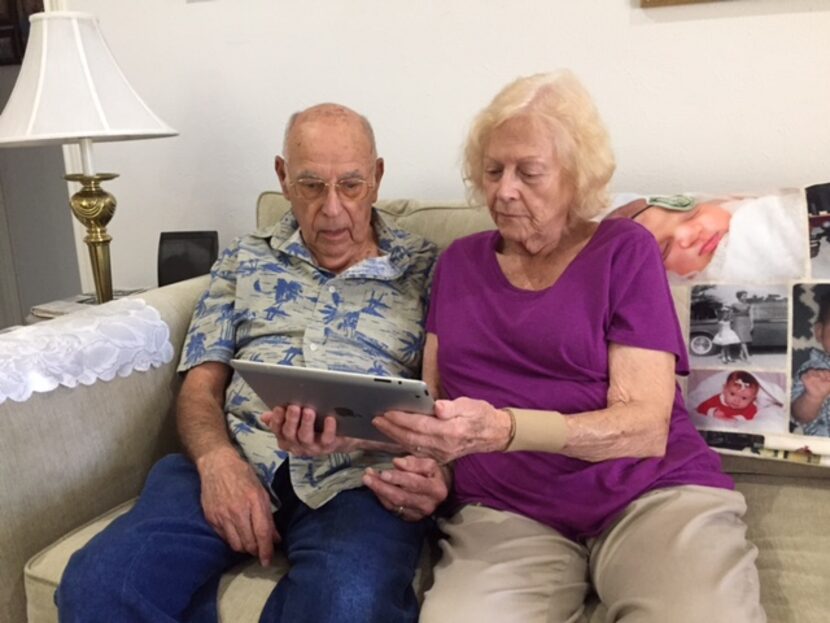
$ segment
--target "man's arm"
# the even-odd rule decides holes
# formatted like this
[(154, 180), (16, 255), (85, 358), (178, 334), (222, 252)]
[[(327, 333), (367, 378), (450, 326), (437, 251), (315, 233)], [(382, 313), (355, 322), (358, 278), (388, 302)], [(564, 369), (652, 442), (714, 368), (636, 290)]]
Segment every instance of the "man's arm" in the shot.
[(206, 519), (222, 538), (236, 551), (245, 552), (258, 557), (263, 566), (270, 564), (275, 543), (280, 540), (272, 517), (269, 497), (250, 465), (239, 454), (231, 442), (228, 434), (223, 406), (225, 390), (231, 375), (231, 368), (224, 363), (206, 362), (188, 370), (177, 403), (177, 426), (185, 449), (197, 467), (202, 485), (201, 500)]
[(204, 456), (223, 448), (233, 450), (227, 430), (223, 407), (225, 390), (231, 374), (231, 368), (225, 364), (216, 362), (207, 362), (190, 369), (185, 377), (177, 402), (177, 424), (179, 435), (188, 454), (197, 465)]

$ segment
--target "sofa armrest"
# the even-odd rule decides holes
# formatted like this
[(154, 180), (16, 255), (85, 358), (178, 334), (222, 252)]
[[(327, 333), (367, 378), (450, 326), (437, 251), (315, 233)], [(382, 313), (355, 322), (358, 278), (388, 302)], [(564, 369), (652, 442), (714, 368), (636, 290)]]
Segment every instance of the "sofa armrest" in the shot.
[(161, 456), (177, 448), (174, 421), (170, 416), (178, 384), (176, 369), (181, 346), (197, 299), (207, 286), (208, 277), (201, 277), (137, 295), (158, 310), (170, 330), (170, 339), (175, 351), (173, 359), (161, 367), (71, 389), (60, 387), (50, 392), (33, 394), (26, 402), (6, 401), (0, 405), (0, 576), (0, 621), (25, 620), (25, 600), (23, 592), (23, 567), (27, 559), (65, 533), (137, 494), (152, 464)]

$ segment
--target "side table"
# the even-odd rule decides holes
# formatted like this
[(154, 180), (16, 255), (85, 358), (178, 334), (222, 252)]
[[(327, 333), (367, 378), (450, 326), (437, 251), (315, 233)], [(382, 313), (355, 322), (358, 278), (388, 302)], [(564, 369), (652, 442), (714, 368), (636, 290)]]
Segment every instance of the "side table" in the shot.
[[(97, 300), (94, 293), (85, 293), (76, 295), (66, 298), (35, 305), (31, 309), (24, 321), (27, 325), (46, 320), (85, 309), (91, 305), (95, 305)], [(113, 291), (113, 298), (117, 299), (146, 291), (150, 288), (137, 288), (135, 289), (122, 289)]]

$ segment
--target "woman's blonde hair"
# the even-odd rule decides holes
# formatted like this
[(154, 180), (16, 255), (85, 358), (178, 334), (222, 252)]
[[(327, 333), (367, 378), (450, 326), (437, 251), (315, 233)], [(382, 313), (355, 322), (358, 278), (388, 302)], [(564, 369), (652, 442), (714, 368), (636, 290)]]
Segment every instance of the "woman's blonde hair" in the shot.
[(476, 203), (484, 202), (483, 181), (483, 157), (488, 140), (494, 129), (509, 119), (529, 114), (550, 131), (564, 179), (574, 193), (570, 217), (592, 218), (608, 205), (607, 188), (615, 168), (615, 162), (607, 131), (590, 96), (572, 72), (566, 69), (519, 78), (502, 89), (487, 107), (480, 112), (473, 121), (464, 150), (464, 177), (470, 199)]

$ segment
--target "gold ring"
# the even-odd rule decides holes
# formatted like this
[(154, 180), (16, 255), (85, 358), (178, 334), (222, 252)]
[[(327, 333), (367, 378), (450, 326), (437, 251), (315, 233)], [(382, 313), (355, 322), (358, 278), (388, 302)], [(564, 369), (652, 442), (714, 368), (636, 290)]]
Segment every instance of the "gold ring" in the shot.
[(406, 508), (402, 505), (400, 506), (399, 506), (395, 512), (396, 516), (401, 517), (403, 516), (405, 509)]

